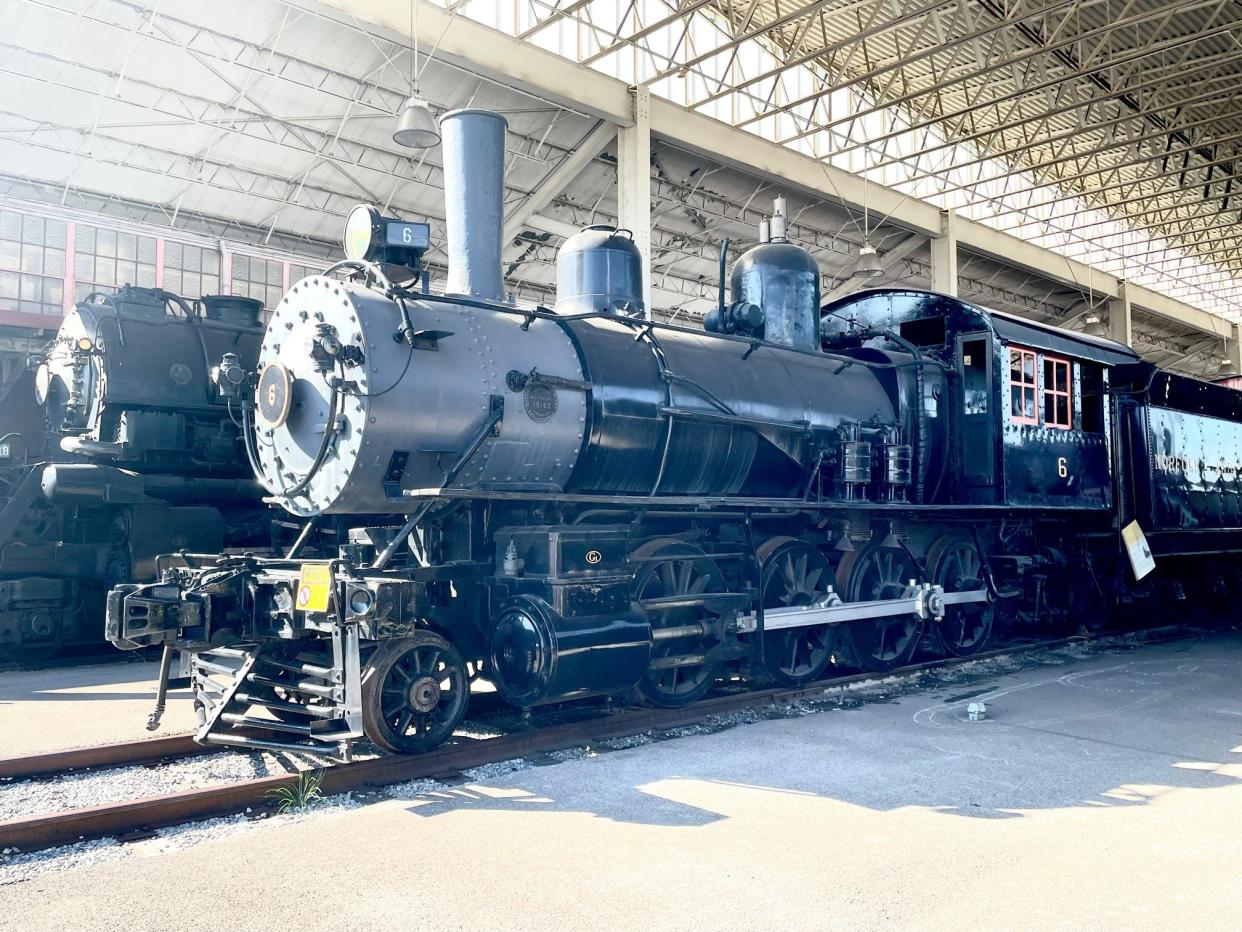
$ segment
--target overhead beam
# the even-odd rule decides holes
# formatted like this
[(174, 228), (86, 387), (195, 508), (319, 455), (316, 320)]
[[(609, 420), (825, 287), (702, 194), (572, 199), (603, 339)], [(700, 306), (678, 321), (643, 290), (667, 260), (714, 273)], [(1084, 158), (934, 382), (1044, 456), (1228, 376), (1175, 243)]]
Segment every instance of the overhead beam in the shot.
[[(782, 185), (859, 210), (864, 203), (875, 217), (930, 237), (940, 236), (940, 210), (935, 206), (903, 194), (706, 116), (654, 96), (650, 103), (651, 134), (702, 157), (777, 181)], [(418, 0), (425, 34), (440, 37), (437, 55), (475, 73), (565, 107), (630, 127), (635, 121), (627, 84), (461, 16)], [(1120, 278), (961, 216), (955, 218), (959, 248), (1102, 297), (1118, 297)], [(1128, 286), (1131, 303), (1151, 314), (1222, 338), (1232, 334), (1231, 322), (1143, 286)], [(339, 23), (356, 28), (355, 18), (385, 28), (395, 41), (402, 41), (408, 27), (408, 15), (386, 0), (295, 0), (326, 15), (335, 7)]]

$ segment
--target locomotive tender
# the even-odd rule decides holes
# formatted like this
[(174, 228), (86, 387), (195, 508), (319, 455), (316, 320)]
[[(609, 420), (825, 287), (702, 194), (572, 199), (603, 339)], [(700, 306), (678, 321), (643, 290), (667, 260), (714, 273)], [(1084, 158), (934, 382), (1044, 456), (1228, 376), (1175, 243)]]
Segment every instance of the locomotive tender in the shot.
[(330, 519), (350, 528), (334, 559), (301, 559), (297, 543), (283, 559), (188, 555), (154, 584), (116, 586), (108, 598), (109, 637), (121, 648), (161, 643), (191, 652), (200, 742), (338, 754), (363, 735), (384, 751), (425, 751), (446, 739), (465, 714), (472, 679), (482, 677), (519, 709), (591, 696), (633, 695), (665, 707), (694, 701), (727, 674), (797, 685), (815, 679), (834, 660), (881, 672), (907, 663), (924, 640), (956, 656), (981, 650), (1002, 607), (1041, 622), (1066, 618), (1076, 599), (1114, 597), (1124, 575), (1118, 529), (1138, 517), (1160, 557), (1241, 546), (1237, 463), (1191, 476), (1201, 449), (1180, 445), (1210, 420), (1228, 442), (1242, 422), (1236, 395), (1150, 369), (1128, 347), (999, 315), (944, 295), (901, 289), (868, 291), (819, 307), (819, 272), (812, 257), (787, 239), (779, 200), (768, 239), (741, 256), (704, 330), (653, 323), (644, 312), (638, 254), (624, 231), (589, 227), (560, 250), (556, 308), (518, 306), (504, 296), (500, 262), (505, 121), (497, 114), (465, 109), (442, 118), (450, 266), (445, 296), (432, 296), (417, 268), (427, 229), (356, 210), (346, 229), (348, 261), (296, 284), (276, 308), (260, 349), (258, 371), (237, 386), (249, 457), (271, 500), (313, 527)]
[(66, 316), (56, 336), (0, 403), (0, 647), (0, 662), (43, 660), (69, 645), (105, 643), (103, 609), (109, 587), (119, 582), (158, 579), (157, 557), (176, 550), (216, 550), (235, 545), (253, 548), (264, 540), (269, 525), (258, 486), (246, 466), (238, 432), (211, 381), (212, 361), (229, 352), (251, 367), (257, 359), (262, 330), (258, 300), (212, 295), (192, 304), (163, 290), (125, 286), (112, 294), (92, 293)]

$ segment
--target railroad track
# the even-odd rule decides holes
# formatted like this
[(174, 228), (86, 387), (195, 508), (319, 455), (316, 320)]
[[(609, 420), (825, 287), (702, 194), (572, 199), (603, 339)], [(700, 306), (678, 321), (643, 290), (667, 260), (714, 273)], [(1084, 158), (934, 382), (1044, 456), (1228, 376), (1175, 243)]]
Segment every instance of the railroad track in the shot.
[[(617, 712), (602, 711), (590, 718), (482, 739), (459, 738), (435, 751), (418, 755), (389, 756), (327, 766), (321, 772), (320, 792), (325, 796), (365, 790), (418, 779), (445, 779), (482, 765), (699, 723), (718, 715), (826, 697), (833, 692), (858, 685), (910, 679), (931, 670), (1057, 648), (1083, 639), (1068, 637), (994, 649), (966, 658), (942, 658), (902, 667), (885, 674), (861, 673), (834, 677), (796, 688), (779, 687), (731, 692), (710, 697), (679, 709), (629, 709)], [(0, 851), (11, 848), (25, 853), (102, 837), (145, 837), (158, 828), (247, 811), (258, 813), (275, 809), (273, 791), (283, 787), (295, 791), (302, 775), (290, 772), (162, 795), (26, 817), (0, 822)], [(0, 760), (0, 779), (29, 779), (83, 770), (138, 765), (224, 751), (195, 745), (189, 736), (175, 736)], [(1144, 631), (1148, 644), (1187, 635), (1181, 627)], [(1106, 646), (1111, 637), (1094, 642)]]

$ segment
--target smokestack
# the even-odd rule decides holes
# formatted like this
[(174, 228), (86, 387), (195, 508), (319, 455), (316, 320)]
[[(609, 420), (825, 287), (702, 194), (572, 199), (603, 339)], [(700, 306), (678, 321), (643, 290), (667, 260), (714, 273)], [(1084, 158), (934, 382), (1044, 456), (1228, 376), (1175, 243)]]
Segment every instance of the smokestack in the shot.
[(504, 222), (503, 207), (505, 141), (507, 122), (500, 114), (480, 109), (462, 109), (446, 113), (440, 120), (444, 166), (448, 264), (447, 292), (496, 301), (505, 299), (501, 266), (501, 239)]

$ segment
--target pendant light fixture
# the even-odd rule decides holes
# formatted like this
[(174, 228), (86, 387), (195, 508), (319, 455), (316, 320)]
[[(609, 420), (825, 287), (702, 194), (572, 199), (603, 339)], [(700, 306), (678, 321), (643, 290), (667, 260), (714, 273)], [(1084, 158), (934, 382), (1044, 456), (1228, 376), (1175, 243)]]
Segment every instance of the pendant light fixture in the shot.
[(861, 174), (863, 193), (864, 243), (860, 246), (857, 259), (851, 272), (851, 278), (867, 280), (882, 276), (885, 271), (881, 263), (877, 250), (870, 242), (869, 227), (869, 214), (867, 200), (867, 178), (864, 170)]
[(420, 149), (430, 148), (440, 143), (440, 135), (429, 105), (420, 95), (418, 87), (418, 37), (416, 0), (410, 0), (410, 22), (411, 50), (410, 77), (411, 95), (402, 106), (392, 137), (394, 142), (407, 148)]

